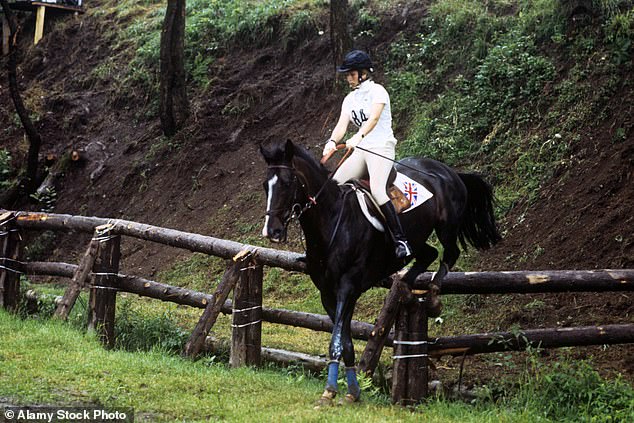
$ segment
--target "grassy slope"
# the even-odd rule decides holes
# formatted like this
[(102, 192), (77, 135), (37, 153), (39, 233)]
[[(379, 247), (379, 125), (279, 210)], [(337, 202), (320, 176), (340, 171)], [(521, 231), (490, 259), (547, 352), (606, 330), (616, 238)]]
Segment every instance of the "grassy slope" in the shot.
[(415, 412), (389, 406), (383, 398), (367, 397), (360, 406), (313, 410), (313, 402), (321, 392), (322, 382), (312, 378), (287, 374), (273, 370), (229, 369), (224, 365), (200, 361), (194, 363), (157, 351), (138, 353), (104, 350), (93, 336), (80, 333), (59, 322), (22, 321), (0, 310), (0, 331), (3, 335), (0, 345), (0, 401), (15, 404), (87, 405), (96, 404), (114, 408), (131, 407), (135, 409), (137, 420), (162, 421), (178, 420), (193, 421), (221, 420), (238, 421), (253, 421), (256, 417), (260, 421), (419, 421), (423, 418), (431, 422), (469, 421), (480, 422), (495, 421), (522, 422), (539, 420), (529, 411), (509, 411), (502, 409), (471, 407), (461, 403), (431, 402)]

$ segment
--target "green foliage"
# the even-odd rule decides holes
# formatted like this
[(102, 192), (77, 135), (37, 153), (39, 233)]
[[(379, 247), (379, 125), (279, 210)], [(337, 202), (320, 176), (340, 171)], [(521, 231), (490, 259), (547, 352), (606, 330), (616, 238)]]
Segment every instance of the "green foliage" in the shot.
[(514, 33), (510, 33), (505, 43), (492, 47), (475, 74), (472, 87), (469, 93), (474, 102), (472, 122), (479, 116), (486, 116), (486, 125), (484, 129), (487, 133), (493, 122), (502, 121), (511, 122), (516, 119), (520, 123), (528, 122), (535, 117), (535, 112), (545, 85), (552, 81), (555, 72), (554, 67), (548, 59), (538, 54), (530, 37)]
[[(399, 156), (416, 155), (432, 157), (456, 166), (480, 170), (494, 176), (502, 213), (522, 200), (533, 201), (539, 189), (557, 167), (571, 163), (570, 150), (583, 135), (579, 130), (589, 122), (605, 119), (610, 115), (606, 106), (622, 86), (624, 75), (631, 71), (631, 45), (634, 38), (632, 2), (616, 0), (595, 1), (593, 5), (596, 22), (574, 24), (566, 15), (561, 2), (546, 0), (518, 2), (500, 0), (491, 2), (447, 0), (432, 3), (427, 16), (420, 21), (418, 34), (410, 35), (402, 34), (391, 44), (384, 64), (399, 143)], [(612, 141), (617, 142), (627, 136), (625, 128), (616, 128)]]
[(287, 50), (298, 45), (303, 41), (310, 38), (312, 36), (319, 33), (319, 21), (314, 11), (310, 10), (299, 10), (284, 21), (282, 31), (282, 36), (284, 47)]
[(41, 192), (37, 192), (29, 196), (38, 203), (41, 211), (50, 213), (54, 210), (57, 200), (57, 193), (54, 187), (50, 188), (48, 187)]
[(630, 0), (630, 8), (621, 14), (616, 7), (605, 24), (605, 39), (612, 47), (617, 63), (621, 64), (631, 60), (632, 48), (632, 42), (634, 39), (634, 10), (632, 2)]
[(573, 362), (563, 361), (554, 363), (551, 369), (538, 368), (536, 376), (529, 376), (512, 402), (515, 406), (522, 407), (526, 406), (540, 410), (543, 416), (558, 422), (630, 422), (634, 414), (634, 389), (626, 382), (619, 378), (611, 381), (604, 380), (586, 361)]
[[(217, 58), (236, 48), (259, 48), (281, 40), (283, 48), (290, 49), (319, 32), (318, 14), (323, 3), (312, 0), (267, 0), (263, 1), (221, 0), (191, 0), (187, 2), (185, 36), (185, 66), (188, 80), (195, 86), (205, 88), (210, 84), (209, 69)], [(158, 111), (160, 37), (165, 11), (164, 1), (148, 1), (140, 2), (124, 1), (118, 3), (114, 10), (124, 29), (116, 33), (118, 47), (134, 51), (133, 57), (124, 59), (127, 65), (123, 76), (112, 76), (120, 86), (117, 90), (117, 104), (128, 105), (133, 98), (143, 105), (145, 115), (155, 115)], [(98, 65), (93, 74), (94, 79), (101, 80), (104, 74), (115, 69), (110, 62)]]
[(11, 164), (11, 156), (9, 152), (4, 149), (0, 149), (0, 190), (4, 190), (9, 188), (15, 183), (11, 178), (13, 171)]
[(171, 268), (160, 273), (160, 280), (171, 285), (192, 289), (203, 292), (213, 293), (216, 283), (222, 275), (226, 266), (225, 261), (219, 258), (200, 253), (193, 253), (192, 255), (184, 259), (175, 262)]
[(135, 309), (131, 301), (124, 300), (118, 307), (116, 316), (115, 327), (116, 338), (114, 347), (130, 351), (149, 351), (155, 348), (168, 352), (177, 353), (181, 352), (190, 334), (179, 327), (169, 311), (165, 311), (157, 315), (153, 315), (148, 309)]

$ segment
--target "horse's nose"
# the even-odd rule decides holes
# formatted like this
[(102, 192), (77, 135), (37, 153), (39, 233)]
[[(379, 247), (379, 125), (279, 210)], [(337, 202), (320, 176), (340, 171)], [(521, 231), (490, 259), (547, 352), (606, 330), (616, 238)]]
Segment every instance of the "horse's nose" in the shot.
[(274, 229), (269, 229), (268, 233), (268, 237), (270, 241), (278, 243), (278, 242), (282, 242), (284, 237), (284, 232), (283, 228), (276, 228)]

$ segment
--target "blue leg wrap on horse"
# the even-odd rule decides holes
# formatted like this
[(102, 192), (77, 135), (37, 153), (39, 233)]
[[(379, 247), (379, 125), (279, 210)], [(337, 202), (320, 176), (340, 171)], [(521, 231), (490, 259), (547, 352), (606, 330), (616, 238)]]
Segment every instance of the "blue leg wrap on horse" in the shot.
[(348, 388), (348, 393), (352, 395), (357, 399), (360, 395), (360, 388), (357, 380), (356, 373), (356, 367), (346, 367), (346, 376)]
[(328, 377), (327, 382), (326, 389), (332, 391), (337, 392), (338, 388), (336, 387), (338, 386), (337, 379), (338, 379), (339, 363), (338, 361), (331, 361), (328, 366)]

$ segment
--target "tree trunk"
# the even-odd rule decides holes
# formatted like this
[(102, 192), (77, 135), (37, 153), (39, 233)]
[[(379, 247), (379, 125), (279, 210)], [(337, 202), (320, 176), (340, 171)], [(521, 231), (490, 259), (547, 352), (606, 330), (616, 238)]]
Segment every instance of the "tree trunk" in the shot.
[(38, 159), (41, 143), (41, 138), (32, 121), (20, 95), (17, 79), (17, 39), (19, 28), (16, 18), (7, 1), (8, 0), (0, 0), (0, 2), (8, 23), (10, 31), (9, 52), (7, 63), (7, 71), (10, 93), (14, 106), (23, 126), (29, 141), (29, 147), (27, 159), (27, 166), (25, 179), (23, 185), (27, 193), (33, 193), (37, 187), (37, 181)]
[(352, 39), (348, 27), (349, 16), (347, 0), (331, 0), (330, 5), (330, 26), (331, 46), (335, 68), (341, 63), (345, 55), (352, 47)]
[(160, 117), (163, 131), (166, 136), (172, 136), (182, 127), (188, 115), (189, 108), (186, 89), (186, 78), (184, 62), (184, 43), (186, 12), (186, 0), (168, 0), (161, 36), (160, 67)]

